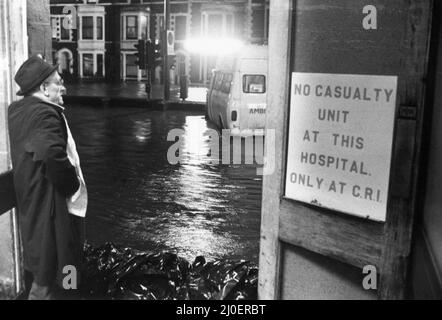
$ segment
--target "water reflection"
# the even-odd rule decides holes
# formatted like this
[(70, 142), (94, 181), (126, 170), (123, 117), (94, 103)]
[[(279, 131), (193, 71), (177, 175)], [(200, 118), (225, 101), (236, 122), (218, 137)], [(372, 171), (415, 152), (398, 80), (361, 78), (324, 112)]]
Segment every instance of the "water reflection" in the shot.
[(150, 119), (145, 119), (147, 120), (139, 120), (135, 121), (133, 126), (134, 130), (134, 135), (137, 140), (142, 143), (148, 141), (151, 137), (151, 126), (152, 124)]
[[(210, 259), (227, 257), (258, 261), (262, 177), (256, 175), (256, 165), (215, 165), (209, 163), (210, 142), (207, 124), (203, 116), (196, 113), (173, 111), (164, 112), (125, 108), (99, 109), (84, 107), (71, 107), (67, 113), (77, 143), (90, 196), (90, 203), (87, 221), (87, 237), (94, 246), (111, 241), (142, 250), (165, 250), (174, 251), (192, 261), (197, 255), (203, 255)], [(183, 162), (178, 165), (170, 165), (167, 160), (167, 151), (173, 143), (167, 141), (167, 132), (177, 128), (184, 129)]]

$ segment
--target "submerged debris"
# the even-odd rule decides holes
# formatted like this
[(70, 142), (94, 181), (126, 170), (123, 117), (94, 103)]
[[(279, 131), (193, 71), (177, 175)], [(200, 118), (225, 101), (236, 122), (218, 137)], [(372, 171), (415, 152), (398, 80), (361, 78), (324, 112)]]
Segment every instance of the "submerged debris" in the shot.
[(197, 257), (192, 264), (173, 253), (153, 253), (141, 252), (128, 248), (122, 248), (110, 243), (96, 249), (89, 245), (85, 245), (85, 259), (84, 274), (82, 284), (82, 291), (85, 297), (93, 299), (152, 300), (257, 300), (258, 269), (248, 261), (218, 260), (207, 262), (204, 257)]

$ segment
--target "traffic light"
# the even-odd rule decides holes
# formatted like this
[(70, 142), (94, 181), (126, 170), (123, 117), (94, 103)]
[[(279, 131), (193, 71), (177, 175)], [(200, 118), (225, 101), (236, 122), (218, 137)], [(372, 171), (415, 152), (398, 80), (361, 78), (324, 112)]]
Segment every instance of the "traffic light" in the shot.
[(152, 69), (156, 67), (155, 62), (155, 45), (149, 40), (146, 44), (147, 60), (146, 58), (147, 62), (148, 69)]
[(135, 62), (139, 67), (139, 69), (144, 70), (146, 69), (146, 62), (147, 64), (146, 57), (146, 41), (144, 40), (139, 40), (135, 47), (137, 49), (137, 53), (135, 53), (135, 55), (137, 58), (136, 62)]
[(163, 58), (162, 55), (162, 45), (159, 40), (156, 40), (154, 47), (154, 56), (155, 66), (161, 65), (162, 63)]

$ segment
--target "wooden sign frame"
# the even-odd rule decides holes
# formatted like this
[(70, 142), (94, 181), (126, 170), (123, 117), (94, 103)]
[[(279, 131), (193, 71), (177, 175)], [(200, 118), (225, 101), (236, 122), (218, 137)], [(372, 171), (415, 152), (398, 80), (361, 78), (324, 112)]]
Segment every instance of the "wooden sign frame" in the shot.
[[(377, 295), (379, 299), (403, 299), (405, 295), (413, 224), (415, 213), (424, 107), (425, 80), (427, 69), (431, 20), (432, 0), (423, 0), (414, 2), (398, 1), (392, 3), (393, 9), (388, 8), (390, 1), (374, 0), (373, 5), (382, 4), (389, 10), (398, 10), (392, 13), (406, 19), (397, 28), (405, 27), (397, 40), (401, 47), (396, 58), (399, 71), (389, 70), (370, 61), (347, 68), (344, 60), (331, 64), (327, 64), (316, 57), (326, 54), (322, 52), (312, 52), (301, 59), (295, 54), (296, 49), (311, 38), (299, 39), (296, 28), (306, 22), (309, 16), (302, 16), (303, 21), (296, 21), (298, 0), (294, 0), (289, 4), (271, 4), (271, 16), (278, 16), (273, 27), (271, 21), (270, 38), (279, 33), (280, 40), (269, 41), (270, 58), (269, 63), (269, 90), (278, 92), (269, 97), (268, 114), (276, 114), (267, 118), (267, 128), (276, 128), (276, 158), (281, 160), (276, 166), (277, 174), (264, 178), (262, 234), (260, 273), (260, 299), (279, 299), (281, 294), (282, 243), (300, 247), (359, 268), (369, 265), (375, 266), (379, 276)], [(387, 214), (385, 223), (370, 221), (285, 198), (284, 193), (287, 153), (288, 127), (290, 96), (290, 72), (392, 75), (398, 75), (397, 104), (393, 142), (392, 162), (390, 174), (390, 189), (388, 197)], [(280, 35), (284, 19), (289, 19), (287, 34)], [(277, 47), (282, 54), (278, 59), (273, 60), (272, 50)], [(287, 56), (281, 47), (288, 38)], [(351, 6), (363, 6), (363, 1), (352, 1)], [(286, 84), (281, 84), (281, 72), (285, 73)], [(342, 49), (343, 43), (336, 43), (342, 48), (329, 48), (329, 52)], [(323, 30), (317, 25), (316, 34), (320, 34)], [(378, 50), (388, 52), (389, 48), (382, 48)], [(323, 15), (332, 14), (324, 9)], [(348, 45), (347, 51), (351, 52), (352, 46)], [(285, 17), (287, 9), (291, 13)], [(325, 39), (328, 34), (321, 34)], [(320, 61), (316, 66), (313, 61)]]

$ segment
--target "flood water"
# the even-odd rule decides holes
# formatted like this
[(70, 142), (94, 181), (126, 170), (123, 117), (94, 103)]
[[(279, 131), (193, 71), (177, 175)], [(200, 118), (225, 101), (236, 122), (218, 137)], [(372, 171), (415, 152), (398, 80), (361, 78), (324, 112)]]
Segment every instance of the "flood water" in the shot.
[[(257, 165), (234, 165), (212, 164), (207, 161), (210, 148), (210, 138), (206, 136), (208, 124), (201, 113), (185, 111), (150, 111), (133, 108), (98, 108), (82, 106), (69, 106), (66, 113), (80, 156), (89, 194), (89, 203), (87, 221), (87, 240), (94, 245), (101, 245), (107, 241), (141, 250), (154, 251), (172, 251), (192, 262), (196, 256), (203, 255), (208, 260), (220, 258), (245, 259), (258, 263), (259, 245), (262, 177), (257, 174)], [(167, 142), (167, 135), (171, 129), (184, 129), (184, 136), (182, 150), (184, 158), (181, 164), (171, 165), (167, 159), (167, 151), (175, 142)]]

